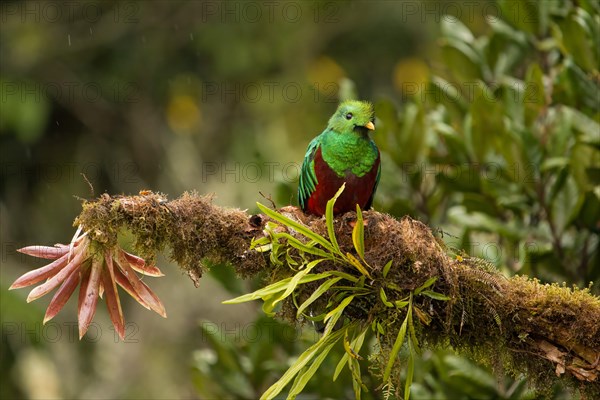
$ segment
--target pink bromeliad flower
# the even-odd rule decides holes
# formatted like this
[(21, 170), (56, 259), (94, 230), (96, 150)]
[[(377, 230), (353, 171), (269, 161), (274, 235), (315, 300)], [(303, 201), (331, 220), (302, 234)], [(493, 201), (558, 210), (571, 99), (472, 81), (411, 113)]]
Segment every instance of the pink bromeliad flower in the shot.
[(90, 247), (91, 241), (86, 233), (81, 234), (80, 226), (69, 245), (57, 244), (53, 247), (47, 246), (30, 246), (19, 249), (21, 253), (54, 261), (40, 268), (25, 273), (12, 284), (9, 290), (30, 286), (46, 280), (30, 292), (26, 302), (34, 301), (58, 287), (45, 313), (44, 323), (52, 319), (63, 307), (79, 285), (78, 310), (79, 339), (84, 336), (90, 325), (95, 314), (98, 298), (104, 297), (110, 317), (116, 331), (123, 340), (124, 336), (124, 320), (118, 292), (117, 285), (123, 289), (145, 308), (151, 309), (166, 319), (166, 314), (163, 304), (153, 291), (139, 278), (136, 271), (144, 275), (159, 277), (165, 275), (155, 266), (146, 265), (143, 259), (126, 252), (119, 247), (96, 254)]

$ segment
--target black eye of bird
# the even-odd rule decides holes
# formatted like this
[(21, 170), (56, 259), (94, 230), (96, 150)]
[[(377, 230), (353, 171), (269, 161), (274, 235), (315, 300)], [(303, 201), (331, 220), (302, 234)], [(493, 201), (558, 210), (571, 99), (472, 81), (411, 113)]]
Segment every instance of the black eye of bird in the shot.
[(345, 117), (348, 121), (349, 120), (352, 119), (353, 115), (352, 113), (347, 113)]

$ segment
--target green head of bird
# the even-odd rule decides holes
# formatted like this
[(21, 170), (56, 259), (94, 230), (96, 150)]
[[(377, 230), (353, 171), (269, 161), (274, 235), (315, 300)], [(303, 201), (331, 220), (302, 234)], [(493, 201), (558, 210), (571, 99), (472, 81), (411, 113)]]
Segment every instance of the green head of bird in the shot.
[(374, 130), (374, 111), (373, 106), (370, 102), (353, 100), (348, 100), (341, 103), (334, 114), (330, 119), (328, 123), (328, 128), (340, 133), (357, 133), (366, 135), (369, 130)]

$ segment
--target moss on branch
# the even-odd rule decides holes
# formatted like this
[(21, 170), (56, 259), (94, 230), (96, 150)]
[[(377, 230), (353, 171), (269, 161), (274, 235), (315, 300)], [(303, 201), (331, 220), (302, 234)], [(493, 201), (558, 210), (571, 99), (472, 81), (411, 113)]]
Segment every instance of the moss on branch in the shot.
[[(414, 304), (418, 320), (420, 341), (430, 346), (450, 346), (492, 366), (503, 368), (515, 375), (525, 374), (539, 387), (547, 386), (557, 380), (578, 387), (593, 398), (600, 398), (600, 300), (587, 289), (570, 288), (563, 285), (547, 284), (522, 276), (506, 278), (484, 260), (468, 257), (451, 257), (425, 224), (407, 217), (399, 219), (370, 210), (364, 213), (365, 262), (372, 268), (370, 286), (390, 288), (399, 293), (414, 290), (432, 277), (438, 277), (434, 290), (449, 297), (450, 301), (440, 301), (424, 296), (417, 297)], [(243, 279), (262, 272), (269, 283), (294, 274), (292, 270), (274, 266), (269, 261), (268, 255), (250, 249), (251, 239), (263, 236), (268, 217), (213, 205), (210, 197), (187, 193), (175, 200), (168, 201), (164, 195), (146, 192), (136, 196), (103, 196), (94, 201), (86, 202), (75, 223), (83, 225), (93, 240), (104, 246), (115, 246), (119, 230), (126, 228), (136, 237), (135, 248), (144, 258), (154, 259), (157, 252), (169, 248), (173, 260), (188, 273), (196, 285), (207, 264), (230, 263)], [(370, 323), (375, 315), (387, 315), (390, 326), (399, 325), (399, 318), (378, 299), (365, 296), (347, 309), (348, 319)], [(340, 250), (353, 254), (352, 233), (356, 213), (348, 213), (335, 219), (334, 227)], [(326, 219), (306, 215), (296, 208), (289, 206), (278, 211), (284, 215), (303, 224), (318, 234), (327, 237)], [(358, 272), (349, 265), (327, 261), (318, 265), (313, 272), (337, 269), (355, 276)], [(298, 286), (295, 297), (301, 300), (309, 296), (320, 283), (312, 282)], [(291, 300), (286, 300), (280, 316), (295, 321), (296, 310)], [(383, 349), (391, 347), (399, 327), (395, 327), (380, 339)], [(306, 237), (285, 226), (277, 227), (306, 243)], [(381, 272), (390, 259), (393, 265), (385, 278)]]
[(186, 193), (176, 200), (168, 201), (165, 195), (148, 192), (143, 192), (137, 196), (111, 196), (104, 194), (97, 200), (84, 203), (83, 210), (75, 221), (75, 225), (81, 224), (90, 234), (93, 239), (107, 246), (114, 246), (117, 242), (117, 236), (120, 230), (126, 227), (135, 237), (134, 248), (145, 260), (154, 261), (157, 253), (169, 247), (171, 259), (187, 272), (196, 285), (205, 270), (204, 260), (215, 264), (230, 263), (242, 277), (251, 276), (265, 269), (266, 263), (263, 255), (249, 250), (249, 244), (252, 238), (261, 232), (260, 219), (250, 219), (247, 213), (241, 210), (220, 207), (213, 205), (211, 196), (201, 196), (194, 193)]

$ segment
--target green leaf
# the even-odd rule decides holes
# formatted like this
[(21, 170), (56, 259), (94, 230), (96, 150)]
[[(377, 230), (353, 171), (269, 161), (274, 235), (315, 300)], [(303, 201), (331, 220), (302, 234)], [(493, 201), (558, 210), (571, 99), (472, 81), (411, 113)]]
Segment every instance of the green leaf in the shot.
[(447, 301), (451, 298), (441, 293), (436, 292), (428, 290), (424, 290), (419, 294), (427, 296), (433, 299), (443, 301)]
[(462, 23), (459, 19), (445, 14), (442, 18), (440, 26), (442, 34), (447, 37), (451, 37), (459, 40), (466, 43), (473, 43), (474, 39), (473, 35), (467, 26)]
[(318, 242), (311, 241), (307, 244), (301, 242), (301, 241), (287, 233), (283, 232), (277, 234), (278, 238), (283, 238), (287, 240), (290, 245), (301, 251), (306, 253), (316, 255), (325, 258), (330, 259), (334, 259), (332, 254), (314, 246)]
[(334, 344), (341, 338), (344, 333), (344, 330), (340, 330), (329, 335), (323, 335), (319, 341), (310, 347), (303, 353), (298, 358), (294, 363), (284, 374), (281, 378), (265, 391), (261, 397), (261, 399), (272, 399), (280, 393), (285, 387), (297, 374), (301, 372), (308, 363), (332, 344)]
[(583, 192), (593, 190), (595, 186), (593, 176), (588, 173), (600, 164), (600, 152), (592, 147), (582, 144), (576, 144), (572, 149), (572, 151), (570, 163), (572, 175), (580, 191)]
[[(413, 307), (411, 307), (413, 306), (409, 307), (407, 311), (408, 323), (408, 327), (411, 340), (415, 350), (420, 353), (419, 343), (417, 338), (416, 335), (412, 313)], [(411, 297), (409, 301), (412, 303), (412, 294), (411, 292)], [(411, 344), (409, 340), (409, 345)]]
[(366, 277), (365, 275), (361, 275), (357, 282), (356, 283), (356, 288), (363, 288), (365, 287), (365, 283)]
[(334, 217), (333, 212), (334, 206), (336, 201), (345, 189), (345, 182), (338, 190), (336, 194), (327, 202), (326, 209), (326, 221), (329, 239), (335, 250), (336, 254), (341, 254), (339, 246), (335, 235), (334, 224)]
[(516, 221), (508, 221), (510, 222), (501, 221), (488, 215), (477, 212), (467, 213), (463, 206), (451, 206), (447, 213), (449, 218), (457, 223), (462, 225), (465, 229), (496, 233), (506, 237), (512, 240), (519, 240), (524, 233), (523, 230), (516, 226)]
[[(363, 344), (368, 328), (366, 328), (350, 343), (350, 347), (355, 354), (358, 354)], [(336, 381), (343, 368), (348, 362), (350, 356), (347, 350), (338, 363), (335, 370), (333, 377), (333, 381)], [(350, 327), (346, 328), (346, 332), (350, 329), (348, 328)]]
[(276, 308), (277, 298), (276, 294), (274, 294), (263, 298), (263, 301), (262, 310), (267, 316), (272, 317), (276, 314), (272, 311)]
[(360, 400), (361, 398), (361, 389), (367, 391), (366, 386), (362, 383), (360, 369), (360, 365), (356, 359), (350, 357), (349, 362), (349, 368), (352, 374), (353, 382), (352, 380), (354, 393), (355, 395), (355, 399)]
[(396, 308), (403, 308), (407, 306), (407, 305), (411, 303), (408, 301), (402, 300), (393, 301)]
[[(415, 162), (420, 161), (427, 151), (426, 142), (428, 136), (425, 124), (425, 110), (421, 101), (420, 104), (409, 102), (404, 107), (399, 129), (396, 134), (396, 147), (402, 149), (402, 151), (393, 152), (392, 155), (396, 164), (400, 166), (407, 162)], [(416, 180), (416, 175), (411, 178)]]
[(396, 339), (390, 353), (388, 362), (385, 368), (382, 381), (386, 383), (389, 379), (391, 374), (392, 368), (404, 341), (406, 333), (408, 321), (408, 312), (407, 316), (404, 320), (400, 328)]
[(562, 43), (561, 48), (566, 55), (570, 55), (578, 65), (587, 72), (591, 72), (598, 69), (597, 62), (594, 58), (596, 49), (594, 47), (591, 29), (587, 22), (589, 14), (579, 8), (578, 12), (573, 12), (557, 24), (560, 28), (560, 35), (556, 35), (558, 31), (554, 31), (557, 40)]
[(455, 79), (461, 82), (472, 82), (476, 80), (483, 79), (481, 69), (482, 60), (480, 56), (469, 44), (451, 37), (447, 37), (440, 41), (443, 60), (452, 72)]
[(437, 276), (429, 278), (429, 279), (424, 283), (413, 291), (415, 296), (419, 294), (420, 292), (434, 284), (438, 278)]
[(306, 308), (315, 301), (333, 285), (343, 278), (341, 277), (337, 277), (335, 278), (329, 279), (323, 283), (313, 292), (309, 298), (302, 303), (298, 308), (297, 315), (297, 319), (301, 315)]
[(349, 355), (346, 351), (338, 363), (334, 372), (334, 374), (332, 380), (335, 382), (346, 364), (348, 364), (349, 359)]
[(463, 96), (458, 88), (450, 82), (438, 76), (433, 76), (430, 82), (428, 90), (431, 94), (426, 99), (435, 103), (443, 104), (456, 118), (462, 119), (466, 110), (468, 108), (466, 99)]
[(343, 299), (338, 306), (334, 309), (326, 314), (324, 321), (327, 325), (323, 334), (324, 337), (330, 334), (334, 327), (337, 322), (342, 315), (345, 308), (351, 303), (355, 296), (351, 295)]
[(326, 346), (320, 351), (319, 355), (315, 358), (310, 367), (298, 376), (288, 394), (288, 399), (292, 399), (299, 394), (309, 381), (316, 372), (318, 368), (322, 363), (330, 351), (336, 343), (332, 342)]
[(523, 100), (525, 108), (525, 122), (527, 126), (531, 126), (536, 121), (546, 104), (546, 94), (543, 79), (543, 72), (540, 66), (536, 62), (535, 64), (530, 65), (527, 71), (525, 83), (525, 91)]
[(568, 166), (569, 164), (569, 159), (566, 157), (550, 157), (545, 159), (542, 163), (540, 167), (540, 171), (549, 171), (551, 170), (563, 168)]
[(359, 281), (359, 278), (357, 278), (350, 274), (339, 271), (329, 271), (327, 272), (331, 275), (338, 276), (342, 277), (342, 278), (350, 281), (356, 283)]
[(578, 137), (579, 141), (593, 146), (600, 147), (600, 124), (580, 111), (572, 107), (564, 106), (563, 111), (571, 113), (573, 126), (580, 134)]
[[(236, 304), (250, 301), (265, 298), (285, 290), (290, 283), (293, 277), (289, 277), (260, 289), (254, 292), (237, 297), (229, 300), (223, 301), (223, 304)], [(324, 272), (317, 274), (308, 274), (302, 277), (296, 284), (301, 284), (310, 282), (332, 276), (332, 272)]]
[(510, 33), (518, 33), (508, 25), (502, 23), (500, 19), (496, 19), (494, 23), (488, 20), (495, 32), (483, 42), (478, 43), (479, 45), (483, 44), (482, 48), (487, 66), (484, 68), (490, 68), (494, 80), (501, 80), (510, 75), (516, 66), (523, 62), (527, 55), (528, 47), (526, 35), (521, 32), (517, 34)]
[(527, 46), (527, 36), (524, 32), (515, 29), (501, 19), (499, 18), (490, 18), (487, 22), (494, 32), (496, 34), (493, 36), (499, 35), (509, 39), (513, 42), (523, 47)]
[(293, 258), (290, 254), (291, 249), (288, 248), (285, 255), (286, 262), (289, 267), (293, 269), (295, 268), (292, 268), (301, 264)]
[(348, 253), (346, 253), (346, 257), (349, 263), (353, 265), (362, 274), (372, 279), (371, 275), (369, 273), (361, 263), (358, 259), (355, 258), (352, 254)]
[(409, 349), (409, 354), (407, 372), (405, 385), (404, 392), (404, 400), (409, 400), (410, 394), (410, 389), (412, 384), (414, 372), (414, 367), (415, 363), (414, 352), (409, 341), (408, 345)]
[(363, 384), (360, 367), (358, 360), (363, 359), (358, 353), (364, 341), (364, 337), (368, 328), (365, 328), (359, 336), (352, 341), (346, 349), (346, 335), (344, 339), (344, 346), (346, 350), (346, 355), (348, 355), (348, 366), (352, 376), (354, 393), (356, 399), (360, 400), (362, 389), (366, 392), (368, 391), (367, 387)]
[(329, 251), (333, 252), (336, 250), (331, 243), (321, 236), (312, 231), (304, 225), (280, 214), (259, 203), (257, 203), (258, 208), (269, 217), (276, 221), (281, 223), (288, 227), (292, 228), (303, 235), (321, 245)]
[(286, 288), (283, 294), (282, 294), (274, 301), (274, 305), (275, 304), (289, 296), (296, 288), (302, 279), (317, 265), (325, 259), (318, 259), (310, 262), (305, 266), (305, 268), (300, 271), (293, 276)]
[(497, 94), (495, 94), (493, 89), (481, 81), (477, 81), (475, 85), (472, 86), (473, 96), (470, 109), (471, 129), (466, 131), (468, 140), (467, 142), (477, 161), (485, 161), (488, 154), (493, 150), (495, 145), (497, 151), (505, 156), (512, 148), (512, 144), (506, 141), (504, 123), (504, 114), (503, 103), (497, 99)]
[[(250, 247), (251, 250), (255, 250), (259, 252), (263, 252), (268, 251), (271, 249), (271, 238), (266, 236), (264, 236), (258, 239), (254, 238), (253, 238), (251, 242)], [(265, 246), (268, 246), (268, 249), (264, 250), (260, 249)]]
[(383, 303), (388, 307), (392, 307), (395, 305), (387, 300), (387, 296), (383, 288), (380, 288), (380, 297)]
[(337, 285), (339, 286), (334, 286), (332, 289), (339, 291), (344, 291), (355, 292), (355, 294), (364, 294), (371, 293), (372, 289), (363, 287), (355, 286), (341, 285)]
[(500, 13), (507, 21), (520, 30), (533, 34), (544, 34), (540, 30), (540, 3), (529, 0), (499, 0), (498, 4), (500, 7)]
[(385, 278), (386, 278), (393, 263), (393, 259), (389, 261), (388, 261), (384, 267), (382, 272), (382, 276)]
[(581, 205), (578, 212), (574, 217), (578, 224), (585, 227), (590, 230), (593, 231), (598, 229), (598, 221), (600, 221), (600, 193), (595, 193), (591, 191), (581, 195)]
[(364, 227), (362, 213), (359, 205), (357, 203), (356, 208), (356, 212), (357, 218), (356, 223), (353, 229), (352, 236), (353, 244), (358, 254), (364, 262)]

